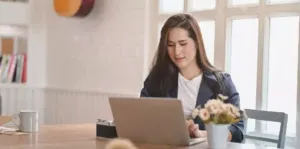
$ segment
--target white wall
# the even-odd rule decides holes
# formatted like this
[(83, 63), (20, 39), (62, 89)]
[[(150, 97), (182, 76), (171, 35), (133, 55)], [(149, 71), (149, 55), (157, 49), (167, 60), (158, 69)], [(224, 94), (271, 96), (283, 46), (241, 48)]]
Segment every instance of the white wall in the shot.
[(28, 25), (28, 4), (24, 3), (14, 2), (6, 2), (0, 1), (0, 26), (1, 24), (18, 25)]
[[(137, 95), (123, 94), (113, 94), (102, 92), (73, 90), (50, 88), (38, 88), (25, 86), (13, 85), (0, 86), (0, 92), (2, 99), (2, 115), (12, 115), (17, 113), (21, 110), (33, 110), (38, 111), (40, 124), (58, 124), (91, 123), (96, 123), (98, 118), (109, 120), (113, 120), (113, 118), (108, 100), (108, 98), (112, 96), (116, 97), (120, 96), (125, 97), (135, 96)], [(6, 124), (14, 127), (13, 123)]]
[(3, 98), (3, 102), (2, 106), (4, 115), (12, 115), (23, 109), (31, 109), (39, 111), (40, 117), (40, 123), (45, 124), (90, 123), (96, 122), (97, 118), (108, 119), (112, 119), (108, 98), (112, 96), (138, 96), (143, 83), (143, 74), (145, 62), (147, 62), (148, 39), (149, 29), (148, 19), (149, 13), (147, 7), (149, 0), (105, 0), (97, 1), (91, 14), (85, 18), (66, 18), (58, 16), (54, 11), (51, 0), (29, 0), (29, 7), (28, 44), (28, 81), (26, 86), (18, 85), (0, 85), (0, 93)]
[(47, 16), (50, 11), (52, 11), (51, 5), (49, 0), (45, 1), (35, 0), (30, 0), (29, 3), (29, 14), (28, 37), (28, 55), (27, 78), (27, 82), (30, 86), (43, 87), (47, 86), (47, 73), (46, 75), (47, 66), (46, 68), (47, 62), (46, 64), (47, 58), (47, 43), (48, 45), (47, 37), (48, 25), (52, 25), (47, 22), (48, 17)]
[[(144, 44), (146, 37), (145, 30), (146, 1), (142, 0), (128, 0), (124, 1), (116, 0), (106, 0), (96, 1), (94, 9), (88, 17), (79, 19), (77, 18), (65, 18), (57, 15), (52, 7), (51, 2), (31, 0), (31, 28), (29, 40), (31, 40), (30, 45), (31, 58), (29, 65), (29, 71), (31, 79), (29, 78), (31, 84), (35, 84), (44, 85), (52, 87), (81, 89), (90, 90), (97, 90), (111, 92), (134, 93), (140, 90), (143, 80), (143, 76), (144, 50), (146, 50)], [(40, 70), (41, 74), (37, 74)]]
[(145, 1), (137, 0), (128, 0), (124, 1), (116, 0), (102, 0), (96, 2), (95, 8), (91, 14), (86, 18), (82, 19), (67, 19), (62, 17), (58, 17), (52, 10), (49, 16), (49, 21), (54, 23), (48, 26), (48, 51), (47, 55), (48, 59), (47, 63), (48, 73), (48, 84), (51, 86), (70, 87), (89, 89), (98, 89), (102, 91), (123, 92), (135, 92), (140, 88), (140, 84), (142, 80), (144, 44), (145, 34), (144, 24), (145, 6)]
[(149, 37), (150, 27), (148, 18), (150, 14), (148, 8), (149, 0), (97, 0), (94, 8), (91, 14), (85, 18), (66, 18), (58, 16), (54, 11), (51, 0), (29, 0), (29, 7), (28, 44), (28, 81), (26, 86), (12, 85), (0, 85), (0, 93), (3, 98), (3, 115), (12, 115), (23, 109), (31, 109), (39, 111), (40, 117), (40, 123), (45, 124), (90, 123), (96, 122), (97, 118), (108, 119), (112, 119), (108, 98), (112, 96), (138, 96), (142, 86), (145, 68), (147, 61), (147, 52), (149, 45)]

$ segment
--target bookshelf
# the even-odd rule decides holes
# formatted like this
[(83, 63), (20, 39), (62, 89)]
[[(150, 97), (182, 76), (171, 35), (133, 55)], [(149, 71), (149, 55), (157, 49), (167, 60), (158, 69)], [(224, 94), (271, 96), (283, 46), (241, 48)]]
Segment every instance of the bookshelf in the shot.
[(19, 2), (28, 3), (29, 0), (0, 0), (0, 1), (11, 2)]
[(10, 85), (22, 85), (26, 84), (27, 78), (27, 31), (26, 27), (8, 26), (2, 26), (0, 24), (0, 88), (1, 86)]

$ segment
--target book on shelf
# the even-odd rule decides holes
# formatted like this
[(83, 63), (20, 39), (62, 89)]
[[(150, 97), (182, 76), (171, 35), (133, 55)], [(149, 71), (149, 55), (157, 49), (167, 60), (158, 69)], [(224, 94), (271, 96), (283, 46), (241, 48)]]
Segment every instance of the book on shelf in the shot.
[(14, 54), (12, 55), (1, 55), (0, 58), (0, 83), (26, 83), (27, 71), (26, 72), (27, 66), (27, 54)]

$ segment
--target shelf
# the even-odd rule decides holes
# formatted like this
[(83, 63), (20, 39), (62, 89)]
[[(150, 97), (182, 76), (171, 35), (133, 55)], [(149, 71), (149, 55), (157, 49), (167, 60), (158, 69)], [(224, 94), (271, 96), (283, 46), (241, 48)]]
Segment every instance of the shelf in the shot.
[(28, 3), (30, 1), (28, 0), (0, 0), (0, 1), (7, 2), (20, 3)]
[(17, 83), (0, 83), (0, 88), (23, 88), (27, 87), (27, 84)]
[(11, 25), (26, 25), (26, 27), (29, 23), (29, 4), (25, 2), (18, 2), (2, 1), (0, 0), (0, 24)]

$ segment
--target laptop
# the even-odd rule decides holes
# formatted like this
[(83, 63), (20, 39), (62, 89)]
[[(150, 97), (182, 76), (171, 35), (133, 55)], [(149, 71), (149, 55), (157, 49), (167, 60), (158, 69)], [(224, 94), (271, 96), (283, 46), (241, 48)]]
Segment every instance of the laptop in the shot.
[(138, 143), (153, 144), (159, 144), (181, 146), (187, 146), (192, 145), (206, 141), (206, 138), (190, 138), (187, 128), (181, 101), (173, 98), (151, 98), (147, 97), (143, 98), (133, 98), (111, 97), (109, 100), (116, 127), (117, 133), (119, 138), (126, 138)]

